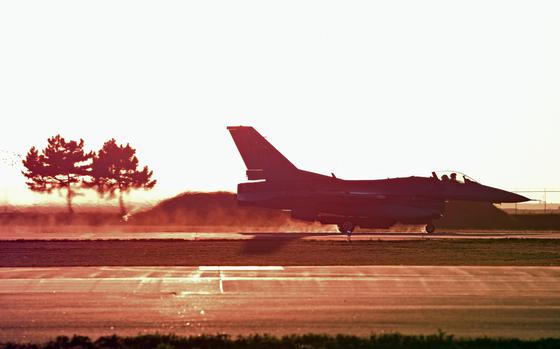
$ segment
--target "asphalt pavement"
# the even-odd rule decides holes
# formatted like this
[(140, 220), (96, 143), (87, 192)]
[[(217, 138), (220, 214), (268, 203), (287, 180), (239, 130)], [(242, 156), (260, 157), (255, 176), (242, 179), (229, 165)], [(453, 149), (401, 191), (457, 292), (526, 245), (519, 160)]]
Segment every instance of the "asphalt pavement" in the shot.
[(130, 335), (151, 332), (189, 334), (215, 333), (244, 334), (257, 333), (285, 334), (314, 332), (334, 334), (341, 333), (362, 335), (396, 331), (409, 334), (428, 334), (441, 330), (459, 336), (498, 336), (532, 338), (560, 335), (560, 267), (400, 266), (317, 266), (313, 267), (253, 266), (201, 266), (197, 267), (61, 267), (39, 268), (0, 268), (0, 340), (45, 340), (58, 335), (82, 334), (94, 337), (111, 334)]
[[(280, 240), (291, 240), (298, 239), (312, 241), (338, 241), (347, 239), (346, 235), (331, 231), (287, 232), (219, 232), (190, 232), (178, 231), (172, 232), (166, 231), (134, 232), (121, 231), (117, 229), (113, 231), (106, 228), (99, 231), (86, 229), (82, 231), (49, 230), (45, 232), (36, 231), (36, 229), (29, 231), (14, 228), (5, 230), (1, 232), (0, 240), (6, 241), (21, 240), (127, 240), (135, 239), (150, 240), (162, 239), (183, 240), (252, 240), (257, 239)], [(430, 234), (418, 231), (389, 231), (357, 232), (352, 235), (352, 241), (383, 240), (381, 241), (404, 240), (446, 239), (560, 239), (560, 231), (519, 231), (497, 230), (447, 230)]]

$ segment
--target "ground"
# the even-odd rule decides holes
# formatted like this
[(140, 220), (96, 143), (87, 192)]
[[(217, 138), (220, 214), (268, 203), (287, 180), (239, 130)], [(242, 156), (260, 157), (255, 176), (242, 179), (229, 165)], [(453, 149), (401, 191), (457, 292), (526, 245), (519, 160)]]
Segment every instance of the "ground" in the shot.
[(349, 242), (344, 235), (328, 232), (228, 232), (224, 233), (84, 231), (37, 231), (24, 229), (7, 231), (0, 242), (0, 340), (43, 341), (61, 335), (134, 335), (140, 333), (214, 334), (220, 332), (245, 335), (266, 332), (278, 335), (314, 332), (334, 335), (341, 333), (367, 336), (372, 333), (399, 332), (410, 335), (435, 333), (439, 329), (458, 336), (478, 336), (533, 338), (556, 336), (560, 331), (560, 236), (557, 232), (449, 231), (430, 235), (414, 232), (359, 233)]

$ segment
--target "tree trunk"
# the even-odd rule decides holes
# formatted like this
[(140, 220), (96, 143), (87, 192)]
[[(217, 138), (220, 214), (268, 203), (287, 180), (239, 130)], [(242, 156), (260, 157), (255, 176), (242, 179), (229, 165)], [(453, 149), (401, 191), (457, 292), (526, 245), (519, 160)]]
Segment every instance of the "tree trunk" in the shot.
[(123, 196), (123, 192), (119, 190), (119, 202), (120, 212), (121, 216), (125, 216), (127, 213), (124, 203)]
[(67, 195), (66, 200), (67, 198), (67, 204), (68, 212), (69, 214), (73, 214), (74, 212), (72, 205), (72, 199), (73, 193), (69, 185), (67, 188)]

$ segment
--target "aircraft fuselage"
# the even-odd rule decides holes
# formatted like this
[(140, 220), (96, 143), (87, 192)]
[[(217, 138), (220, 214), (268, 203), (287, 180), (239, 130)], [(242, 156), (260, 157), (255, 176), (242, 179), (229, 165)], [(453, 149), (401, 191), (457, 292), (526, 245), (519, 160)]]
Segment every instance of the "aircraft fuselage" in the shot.
[(270, 180), (238, 184), (237, 199), (241, 205), (245, 205), (290, 210), (294, 218), (310, 221), (318, 221), (325, 224), (338, 224), (343, 220), (350, 220), (363, 227), (387, 227), (397, 223), (419, 224), (429, 222), (442, 216), (445, 201), (451, 200), (497, 202), (516, 202), (524, 199), (519, 195), (473, 182), (468, 183), (444, 182), (434, 177), (412, 177), (377, 180), (346, 180), (308, 173), (308, 178), (289, 180)]
[(442, 217), (445, 202), (451, 200), (474, 201), (496, 203), (519, 202), (530, 200), (520, 195), (480, 184), (465, 176), (458, 178), (456, 172), (439, 178), (434, 172), (432, 177), (410, 177), (373, 180), (345, 180), (301, 170), (297, 168), (252, 127), (228, 127), (247, 168), (247, 178), (253, 181), (238, 184), (237, 199), (240, 205), (245, 205), (289, 210), (293, 218), (309, 221), (318, 221), (324, 224), (337, 224), (340, 230), (349, 233), (357, 226), (369, 228), (374, 227), (388, 227), (398, 222), (408, 224), (428, 224), (426, 231), (433, 231), (432, 220)]

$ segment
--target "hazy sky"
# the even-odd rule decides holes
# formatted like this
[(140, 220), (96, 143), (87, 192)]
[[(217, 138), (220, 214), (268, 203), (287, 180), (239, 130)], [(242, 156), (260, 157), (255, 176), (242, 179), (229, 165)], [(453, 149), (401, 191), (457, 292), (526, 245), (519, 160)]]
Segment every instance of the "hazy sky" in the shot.
[[(187, 190), (234, 190), (237, 183), (244, 180), (244, 165), (227, 131), (226, 125), (253, 125), (300, 168), (355, 179), (428, 174), (435, 169), (457, 169), (488, 185), (509, 188), (560, 188), (560, 1), (524, 1), (281, 1), (89, 1), (0, 1), (0, 154), (25, 153), (32, 146), (45, 147), (47, 138), (58, 133), (70, 139), (84, 138), (88, 149), (98, 149), (109, 137), (137, 148), (140, 161), (153, 168), (158, 184), (148, 198), (166, 197)], [(13, 203), (34, 202), (48, 197), (29, 194), (20, 169), (3, 160), (0, 164), (0, 201)]]

